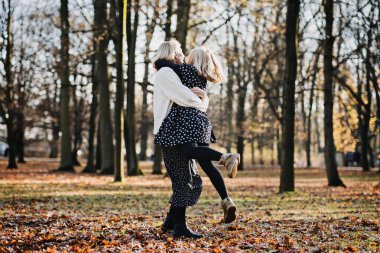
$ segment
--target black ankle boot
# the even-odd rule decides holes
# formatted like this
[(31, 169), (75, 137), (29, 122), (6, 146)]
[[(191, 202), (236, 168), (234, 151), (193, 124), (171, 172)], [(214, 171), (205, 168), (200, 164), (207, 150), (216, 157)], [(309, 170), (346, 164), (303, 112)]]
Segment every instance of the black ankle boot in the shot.
[(174, 224), (173, 237), (178, 237), (183, 236), (191, 238), (202, 238), (203, 236), (203, 235), (196, 233), (189, 228), (187, 227), (186, 222), (182, 221), (183, 222), (176, 223)]
[(161, 229), (165, 232), (169, 231), (167, 230), (172, 230), (174, 227), (174, 219), (171, 215), (167, 214), (167, 215), (164, 222), (161, 227)]

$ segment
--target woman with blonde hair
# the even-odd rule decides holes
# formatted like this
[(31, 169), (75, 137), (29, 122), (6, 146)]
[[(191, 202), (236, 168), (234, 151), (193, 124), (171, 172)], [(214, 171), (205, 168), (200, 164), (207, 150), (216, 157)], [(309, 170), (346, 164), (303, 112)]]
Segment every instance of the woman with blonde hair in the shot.
[[(173, 194), (170, 201), (171, 207), (163, 225), (164, 231), (174, 228), (173, 235), (199, 238), (200, 235), (187, 228), (185, 220), (186, 207), (196, 203), (200, 194), (202, 182), (191, 159), (196, 159), (211, 181), (221, 197), (225, 223), (232, 222), (236, 217), (236, 207), (229, 196), (222, 176), (218, 169), (213, 165), (212, 161), (217, 161), (228, 170), (228, 176), (232, 178), (236, 175), (240, 158), (240, 154), (223, 154), (208, 147), (209, 143), (215, 141), (212, 131), (212, 125), (205, 111), (195, 107), (183, 105), (174, 101), (164, 119), (157, 121), (155, 113), (155, 138), (154, 143), (162, 146), (165, 164), (173, 185)], [(223, 82), (225, 78), (218, 62), (213, 54), (206, 47), (192, 49), (184, 64), (183, 56), (179, 43), (175, 41), (169, 41), (162, 44), (159, 48), (156, 56), (153, 61), (155, 66), (158, 70), (157, 74), (161, 71), (170, 69), (179, 77), (184, 87), (188, 87), (201, 98), (204, 103), (208, 105), (208, 98), (205, 92), (207, 81), (218, 83)], [(185, 160), (189, 161), (189, 174), (184, 176), (182, 167), (186, 165)]]

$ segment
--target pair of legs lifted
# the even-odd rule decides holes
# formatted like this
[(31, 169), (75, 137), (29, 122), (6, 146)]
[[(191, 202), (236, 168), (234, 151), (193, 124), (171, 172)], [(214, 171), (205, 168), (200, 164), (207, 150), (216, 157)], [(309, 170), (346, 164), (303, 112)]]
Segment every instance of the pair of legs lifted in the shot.
[[(218, 169), (214, 165), (211, 161), (217, 161), (227, 169), (229, 178), (235, 177), (240, 159), (240, 154), (230, 154), (232, 153), (223, 154), (213, 149), (209, 148), (207, 144), (197, 143), (199, 144), (191, 143), (186, 143), (181, 145), (181, 150), (185, 155), (187, 159), (196, 159), (201, 167), (207, 175), (220, 196), (223, 203), (221, 203), (224, 213), (224, 223), (230, 223), (236, 219), (236, 207), (229, 195), (222, 175)], [(186, 222), (186, 207), (178, 207), (171, 205), (170, 209), (164, 222), (161, 228), (165, 231), (173, 229), (173, 237), (183, 236), (197, 238), (203, 237), (201, 235), (196, 233), (187, 227)]]

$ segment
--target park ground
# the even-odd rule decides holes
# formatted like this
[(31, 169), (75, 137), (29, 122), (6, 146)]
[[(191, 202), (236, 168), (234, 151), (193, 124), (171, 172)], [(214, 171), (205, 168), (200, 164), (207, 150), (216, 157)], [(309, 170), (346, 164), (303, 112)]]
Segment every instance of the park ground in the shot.
[(380, 189), (377, 185), (380, 180), (380, 174), (375, 171), (364, 173), (359, 170), (347, 168), (340, 168), (340, 174), (348, 188), (328, 188), (324, 170), (319, 168), (307, 169), (296, 169), (296, 189), (294, 193), (278, 194), (279, 176), (279, 168), (248, 168), (233, 179), (226, 179), (229, 190), (238, 208), (238, 219), (229, 225), (221, 222), (222, 215), (219, 198), (209, 180), (204, 176), (204, 190), (197, 205), (188, 209), (188, 223), (191, 228), (204, 234), (204, 238), (196, 240), (179, 238), (174, 240), (170, 233), (161, 233), (160, 226), (168, 208), (167, 202), (171, 188), (170, 180), (161, 175), (150, 175), (149, 164), (143, 164), (145, 176), (127, 177), (125, 183), (113, 183), (113, 177), (84, 174), (73, 174), (52, 172), (58, 167), (57, 161), (30, 159), (27, 164), (20, 164), (18, 170), (6, 170), (6, 161), (0, 161), (0, 252), (380, 252)]

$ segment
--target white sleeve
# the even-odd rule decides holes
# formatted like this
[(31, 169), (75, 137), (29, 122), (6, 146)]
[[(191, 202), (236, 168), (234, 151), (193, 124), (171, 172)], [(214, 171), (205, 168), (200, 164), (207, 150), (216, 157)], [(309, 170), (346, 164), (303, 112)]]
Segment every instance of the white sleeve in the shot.
[(209, 105), (209, 98), (206, 94), (205, 97), (206, 98), (201, 99), (202, 102), (206, 108), (207, 109)]
[(164, 95), (175, 103), (181, 106), (195, 108), (204, 112), (207, 110), (209, 97), (205, 97), (203, 100), (201, 99), (187, 87), (183, 85), (180, 79), (176, 73), (172, 69), (165, 67), (159, 70), (156, 75), (155, 85), (158, 85), (161, 91)]

